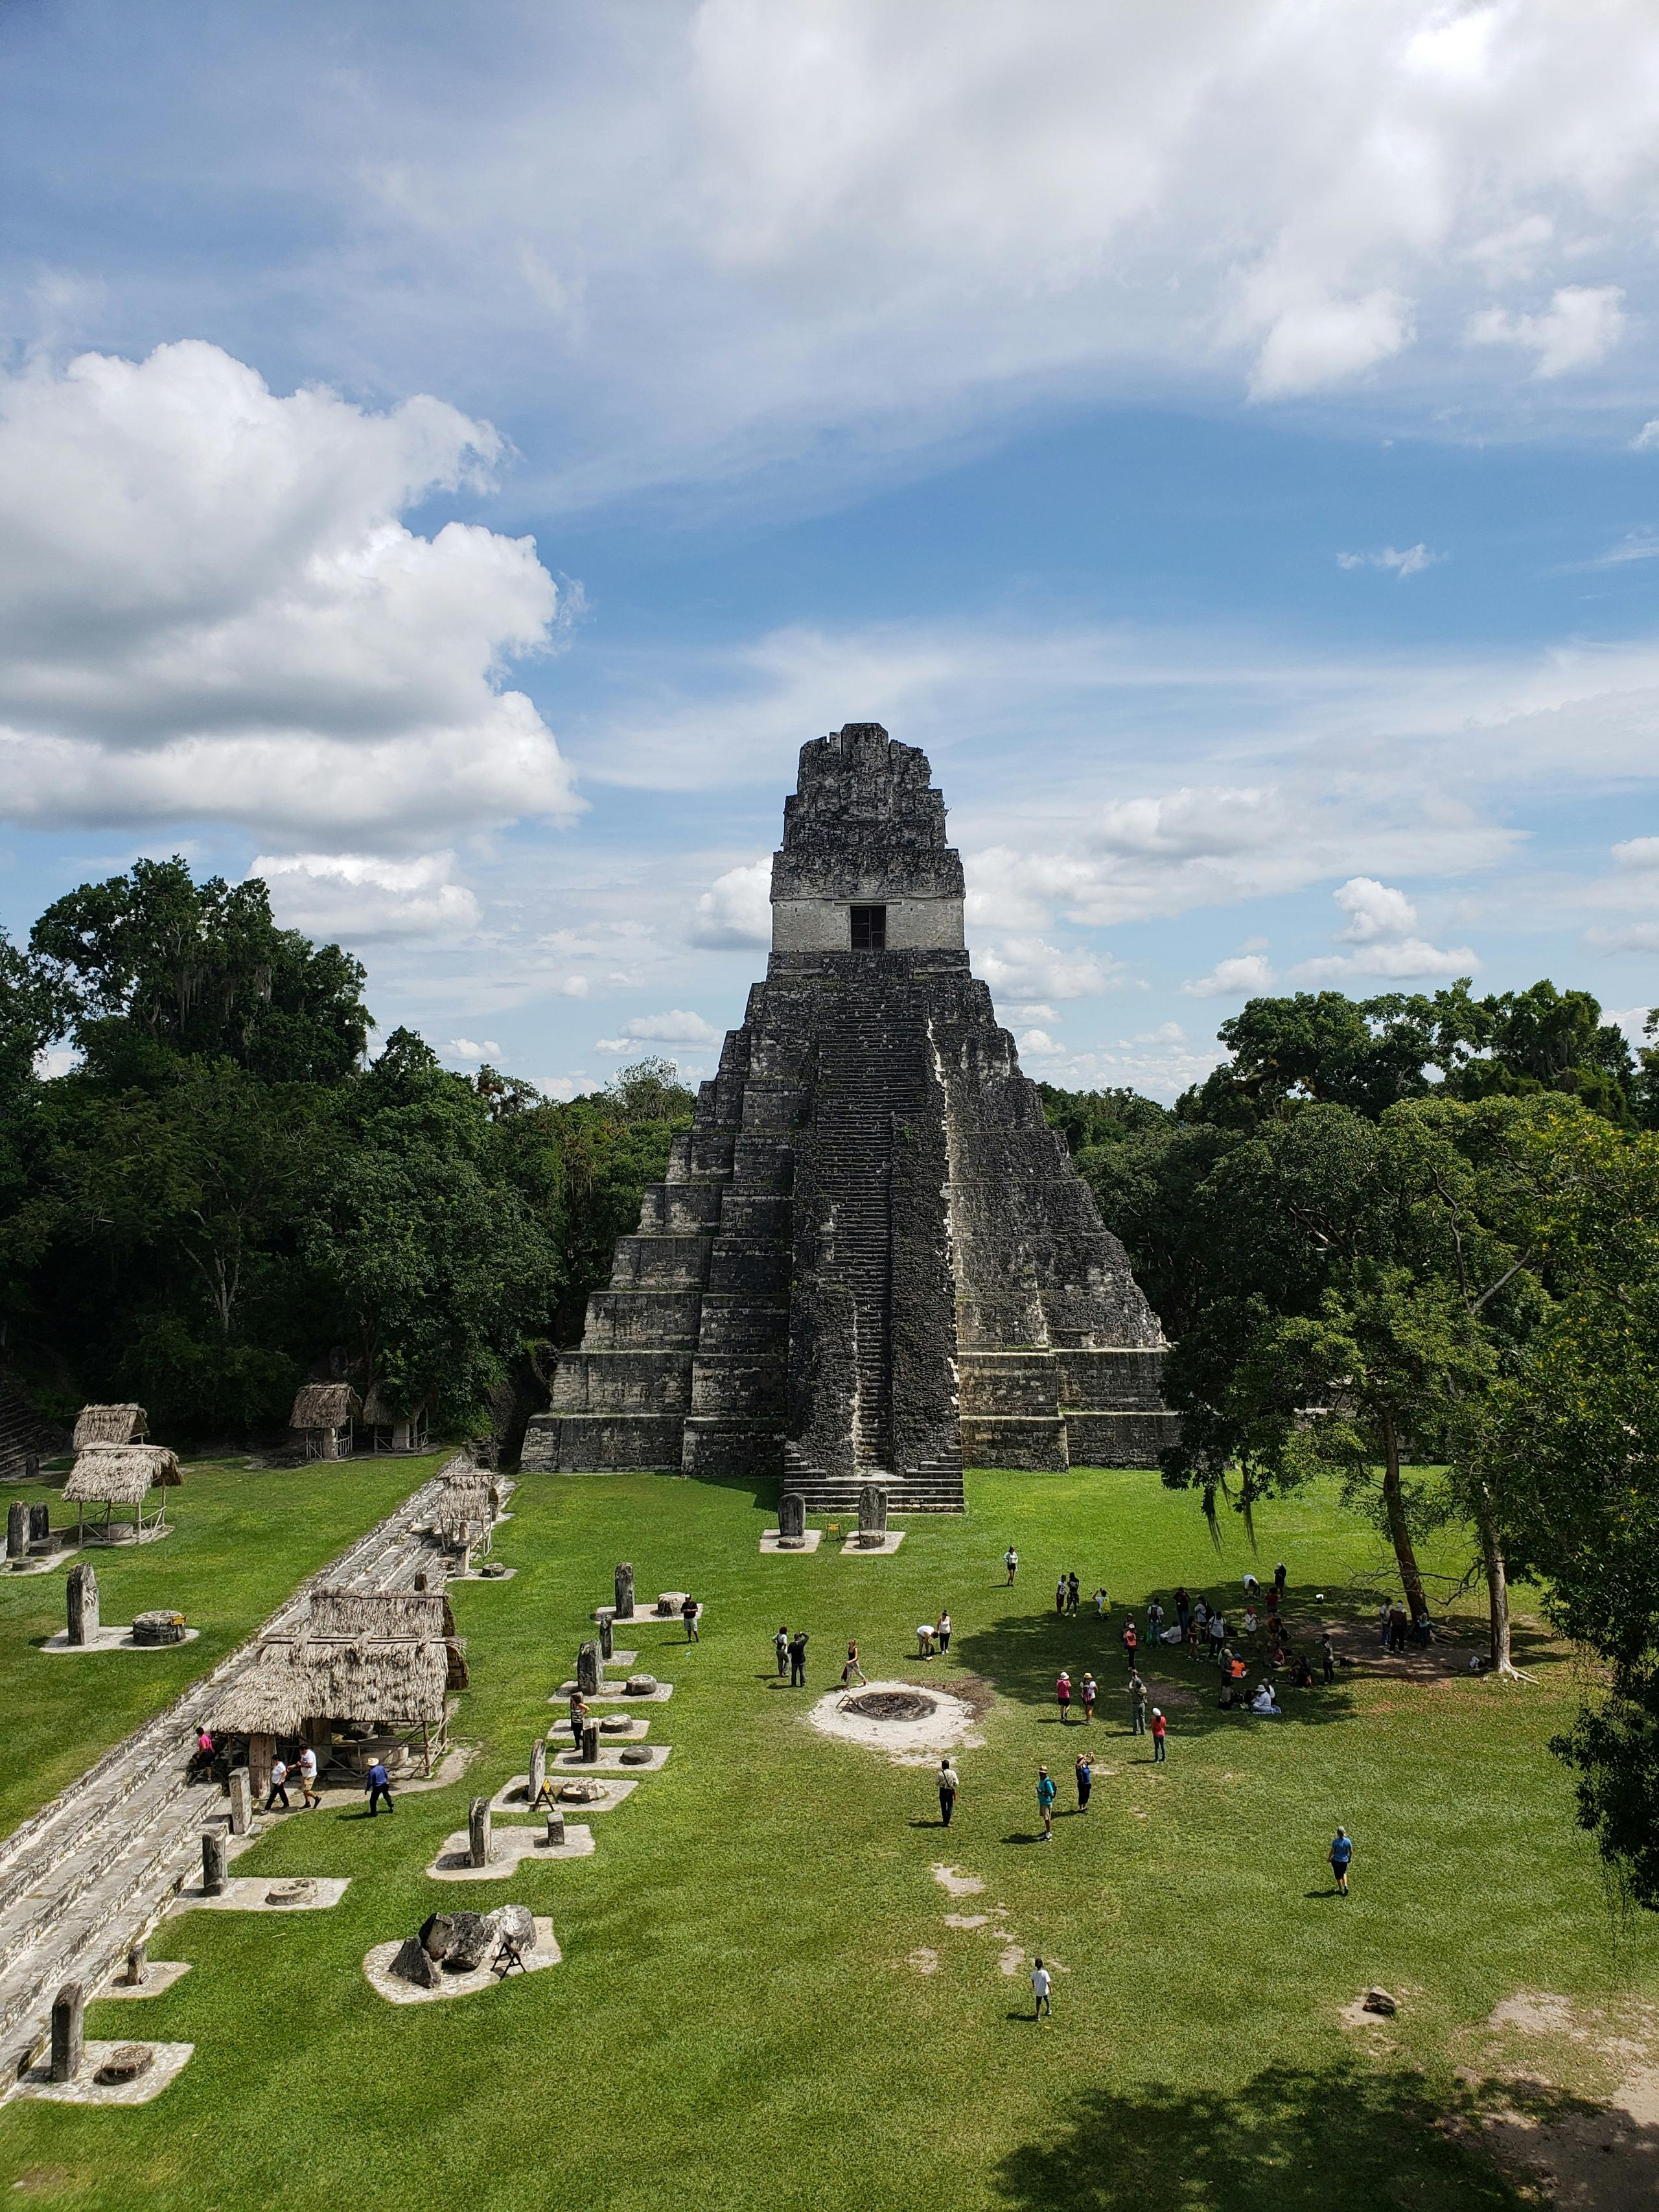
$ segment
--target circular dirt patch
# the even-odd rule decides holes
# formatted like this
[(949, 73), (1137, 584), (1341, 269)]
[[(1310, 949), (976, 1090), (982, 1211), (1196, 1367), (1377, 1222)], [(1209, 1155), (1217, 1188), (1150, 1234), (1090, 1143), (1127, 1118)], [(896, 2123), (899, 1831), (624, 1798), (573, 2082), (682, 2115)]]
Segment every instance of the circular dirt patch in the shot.
[(926, 1719), (937, 1710), (937, 1701), (933, 1697), (914, 1691), (874, 1691), (848, 1698), (845, 1709), (864, 1717), (881, 1722), (913, 1722)]
[(902, 1680), (878, 1680), (850, 1698), (838, 1689), (818, 1700), (805, 1716), (811, 1726), (823, 1733), (882, 1752), (896, 1763), (915, 1765), (936, 1763), (943, 1753), (981, 1741), (973, 1733), (977, 1716), (970, 1703), (947, 1692), (927, 1690)]

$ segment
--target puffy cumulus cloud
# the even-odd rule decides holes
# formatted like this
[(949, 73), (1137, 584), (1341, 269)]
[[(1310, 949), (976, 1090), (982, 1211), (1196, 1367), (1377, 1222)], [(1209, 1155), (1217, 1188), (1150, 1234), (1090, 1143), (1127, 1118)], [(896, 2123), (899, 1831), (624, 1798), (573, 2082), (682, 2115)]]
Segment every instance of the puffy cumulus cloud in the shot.
[(770, 858), (733, 867), (717, 878), (709, 890), (700, 896), (687, 934), (691, 944), (714, 949), (769, 947), (771, 939)]
[(450, 937), (471, 933), (482, 921), (478, 900), (469, 887), (454, 880), (455, 854), (444, 850), (400, 860), (357, 854), (260, 854), (251, 864), (247, 875), (265, 880), (279, 921), (311, 936), (353, 942), (389, 938)]
[(1531, 351), (1535, 358), (1534, 375), (1545, 380), (1598, 364), (1620, 339), (1626, 326), (1623, 289), (1616, 285), (1566, 286), (1555, 291), (1546, 311), (1536, 313), (1519, 313), (1492, 307), (1470, 318), (1468, 333), (1471, 344), (1512, 344)]
[(1647, 421), (1631, 441), (1632, 449), (1639, 452), (1659, 451), (1659, 416)]
[(1196, 998), (1249, 997), (1269, 990), (1277, 978), (1268, 960), (1260, 953), (1247, 953), (1224, 959), (1207, 975), (1182, 982), (1182, 994)]
[(1094, 995), (1109, 988), (1123, 972), (1121, 963), (1084, 947), (1059, 948), (1041, 938), (1007, 938), (975, 953), (975, 969), (994, 992), (1019, 1002), (1038, 998), (1063, 1001)]
[[(1213, 1044), (1194, 1045), (1178, 1023), (1168, 1021), (1152, 1029), (1083, 1049), (1068, 1052), (1058, 1046), (1036, 1049), (1030, 1055), (1035, 1071), (1043, 1079), (1067, 1088), (1087, 1090), (1130, 1087), (1147, 1096), (1170, 1102), (1204, 1078), (1224, 1056)], [(1026, 1045), (1022, 1038), (1018, 1048), (1024, 1056)]]
[(1336, 982), (1359, 978), (1399, 981), (1425, 981), (1474, 974), (1481, 964), (1476, 953), (1467, 945), (1441, 950), (1415, 933), (1419, 924), (1416, 909), (1403, 893), (1374, 878), (1358, 877), (1336, 888), (1332, 896), (1346, 920), (1338, 933), (1339, 941), (1356, 945), (1354, 953), (1317, 957), (1300, 963), (1292, 972), (1297, 981)]
[(427, 397), (374, 415), (320, 389), (275, 396), (253, 370), (210, 343), (162, 345), (141, 363), (94, 354), (0, 378), (0, 808), (32, 826), (213, 820), (282, 830), (317, 848), (396, 847), (438, 830), (570, 815), (576, 805), (567, 763), (529, 698), (500, 682), (511, 658), (547, 649), (559, 618), (557, 592), (532, 542), (453, 522), (423, 538), (398, 519), (418, 501), (477, 478), (501, 453), (495, 431)]
[(1393, 572), (1400, 580), (1446, 560), (1447, 555), (1431, 551), (1421, 542), (1403, 550), (1389, 545), (1370, 553), (1340, 552), (1335, 556), (1338, 567), (1349, 571), (1369, 568)]
[(478, 1065), (487, 1060), (494, 1061), (501, 1056), (501, 1048), (495, 1041), (485, 1040), (479, 1043), (462, 1037), (449, 1040), (447, 1049), (450, 1057), (465, 1065)]
[(1359, 374), (1401, 352), (1416, 335), (1409, 303), (1390, 290), (1378, 289), (1359, 299), (1324, 298), (1289, 307), (1275, 313), (1267, 329), (1249, 380), (1249, 395), (1258, 400), (1297, 396)]
[(597, 1049), (612, 1053), (626, 1053), (645, 1043), (716, 1045), (720, 1042), (720, 1033), (694, 1011), (673, 1009), (663, 1013), (634, 1018), (625, 1024), (620, 1037), (599, 1041)]

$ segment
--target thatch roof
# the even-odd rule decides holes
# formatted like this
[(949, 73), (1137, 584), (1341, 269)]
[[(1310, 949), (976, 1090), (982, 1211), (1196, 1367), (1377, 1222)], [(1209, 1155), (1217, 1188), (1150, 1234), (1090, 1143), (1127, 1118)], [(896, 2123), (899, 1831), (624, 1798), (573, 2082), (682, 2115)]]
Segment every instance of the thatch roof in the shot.
[(447, 1540), (459, 1540), (469, 1528), (483, 1534), (493, 1526), (500, 1510), (500, 1486), (487, 1474), (478, 1473), (451, 1477), (443, 1484), (433, 1522), (440, 1536)]
[(349, 1383), (309, 1383), (301, 1387), (294, 1402), (289, 1426), (296, 1430), (337, 1429), (362, 1416), (362, 1402)]
[(399, 1729), (443, 1721), (447, 1689), (465, 1686), (465, 1662), (456, 1648), (440, 1638), (331, 1640), (312, 1638), (272, 1640), (262, 1647), (254, 1662), (228, 1685), (213, 1714), (214, 1727), (235, 1732), (293, 1735), (309, 1719), (321, 1718), (363, 1725), (380, 1723)]
[(358, 1638), (421, 1640), (454, 1636), (455, 1626), (450, 1601), (443, 1590), (377, 1592), (320, 1589), (312, 1592), (307, 1634), (313, 1638), (349, 1639)]
[(64, 1496), (68, 1502), (138, 1505), (151, 1487), (180, 1485), (183, 1479), (176, 1456), (171, 1449), (161, 1446), (93, 1444), (82, 1451), (64, 1486)]
[(427, 1401), (423, 1394), (405, 1403), (389, 1394), (386, 1385), (377, 1379), (370, 1387), (362, 1402), (362, 1420), (370, 1425), (389, 1425), (398, 1421), (417, 1419), (427, 1409)]
[(73, 1449), (78, 1452), (93, 1444), (124, 1445), (145, 1439), (148, 1425), (146, 1410), (135, 1403), (84, 1406), (76, 1418), (73, 1437)]

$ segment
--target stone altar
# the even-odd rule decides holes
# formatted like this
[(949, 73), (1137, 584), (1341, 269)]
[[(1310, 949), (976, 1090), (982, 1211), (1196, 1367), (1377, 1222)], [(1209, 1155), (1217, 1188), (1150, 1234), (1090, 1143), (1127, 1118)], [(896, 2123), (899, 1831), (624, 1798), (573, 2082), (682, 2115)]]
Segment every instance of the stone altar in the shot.
[(1164, 1333), (1029, 1081), (963, 946), (963, 877), (926, 758), (874, 724), (853, 724), (805, 746), (772, 874), (773, 952), (742, 1027), (726, 1036), (717, 1078), (702, 1086), (691, 1132), (675, 1139), (666, 1182), (645, 1192), (638, 1231), (618, 1240), (610, 1285), (590, 1298), (582, 1346), (559, 1358), (550, 1411), (531, 1419), (521, 1463), (547, 1471), (655, 1467), (688, 1474), (781, 1475), (811, 1512), (848, 1512), (871, 1472), (888, 1474), (896, 1512), (962, 1510), (962, 1464), (1056, 1470), (1074, 1464), (1150, 1466), (1176, 1430), (1161, 1399)]

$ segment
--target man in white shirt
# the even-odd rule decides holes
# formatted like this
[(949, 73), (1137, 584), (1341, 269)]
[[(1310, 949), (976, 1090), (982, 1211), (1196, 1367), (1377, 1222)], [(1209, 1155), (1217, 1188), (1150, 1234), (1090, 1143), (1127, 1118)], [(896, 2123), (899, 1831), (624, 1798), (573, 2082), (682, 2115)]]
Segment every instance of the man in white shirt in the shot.
[(321, 1802), (315, 1787), (318, 1766), (315, 1749), (308, 1744), (302, 1748), (298, 1764), (299, 1777), (306, 1809), (315, 1809)]
[(286, 1787), (288, 1768), (280, 1757), (275, 1757), (272, 1763), (270, 1785), (264, 1809), (267, 1814), (272, 1810), (279, 1798), (284, 1810), (290, 1809)]
[(1036, 1956), (1030, 1978), (1036, 2006), (1034, 2018), (1039, 2021), (1046, 2015), (1052, 2018), (1052, 2006), (1050, 1995), (1051, 1978), (1041, 1957)]

